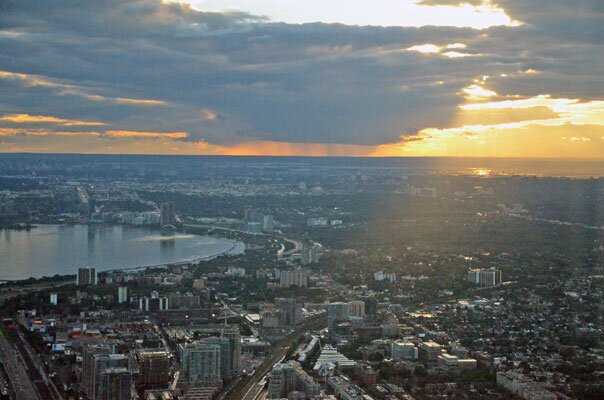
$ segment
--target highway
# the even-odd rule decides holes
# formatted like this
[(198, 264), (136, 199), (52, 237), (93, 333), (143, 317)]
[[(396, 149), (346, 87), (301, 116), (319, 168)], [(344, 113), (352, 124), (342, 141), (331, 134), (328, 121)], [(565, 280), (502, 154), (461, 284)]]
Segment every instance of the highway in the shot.
[(294, 248), (288, 251), (284, 251), (280, 252), (279, 256), (281, 257), (285, 257), (290, 256), (294, 254), (299, 253), (301, 252), (303, 247), (303, 243), (300, 241), (293, 239), (288, 238), (283, 236), (279, 236), (280, 238), (293, 244)]
[(35, 388), (26, 370), (25, 366), (14, 347), (10, 344), (3, 334), (0, 333), (0, 355), (8, 380), (10, 388), (10, 397), (16, 400), (27, 399), (35, 400), (41, 398)]
[(40, 399), (47, 400), (62, 400), (62, 398), (54, 386), (50, 381), (47, 376), (40, 360), (35, 353), (34, 349), (30, 345), (23, 337), (16, 324), (13, 329), (9, 329), (10, 337), (14, 345), (25, 364), (27, 368), (27, 372), (37, 391)]
[[(290, 256), (296, 253), (300, 253), (304, 244), (301, 241), (285, 237), (281, 234), (258, 233), (254, 235), (271, 236), (292, 243), (294, 246), (294, 248), (288, 251), (280, 250), (279, 255), (280, 258)], [(240, 229), (231, 228), (214, 225), (206, 224), (185, 224), (184, 227), (187, 228), (200, 228), (221, 230), (233, 232), (250, 235), (250, 232)]]

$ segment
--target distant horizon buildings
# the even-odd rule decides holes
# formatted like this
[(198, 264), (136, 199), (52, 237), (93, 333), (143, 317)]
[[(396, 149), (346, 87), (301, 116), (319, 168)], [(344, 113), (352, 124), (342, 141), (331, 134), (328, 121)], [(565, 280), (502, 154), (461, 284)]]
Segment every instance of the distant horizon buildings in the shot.
[(76, 278), (76, 286), (94, 285), (98, 284), (97, 283), (97, 278), (96, 269), (93, 267), (85, 267), (81, 268), (78, 268)]

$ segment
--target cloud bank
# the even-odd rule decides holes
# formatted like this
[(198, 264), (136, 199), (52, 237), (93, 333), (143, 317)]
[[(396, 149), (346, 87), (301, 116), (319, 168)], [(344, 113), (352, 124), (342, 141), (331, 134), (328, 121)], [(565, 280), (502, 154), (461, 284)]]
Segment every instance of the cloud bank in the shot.
[[(443, 26), (361, 26), (319, 23), (295, 24), (272, 22), (265, 17), (239, 11), (203, 12), (183, 3), (165, 3), (158, 0), (58, 0), (50, 3), (40, 0), (0, 0), (0, 130), (20, 133), (0, 143), (0, 151), (25, 151), (28, 135), (41, 140), (41, 130), (51, 134), (31, 149), (38, 151), (48, 145), (48, 151), (78, 151), (82, 145), (52, 132), (73, 132), (73, 136), (90, 132), (86, 140), (96, 139), (89, 151), (108, 152), (117, 139), (152, 141), (153, 151), (174, 151), (230, 154), (255, 152), (320, 154), (393, 155), (395, 150), (455, 134), (471, 126), (471, 131), (530, 126), (593, 125), (599, 136), (604, 88), (604, 6), (593, 0), (511, 0), (483, 1), (425, 0), (415, 2), (424, 7), (490, 5), (503, 11), (519, 24), (479, 28)], [(576, 121), (573, 116), (578, 106), (589, 111), (591, 117)], [(500, 108), (510, 109), (508, 118), (491, 103), (501, 103)], [(568, 107), (562, 110), (552, 106), (558, 98)], [(527, 101), (532, 106), (521, 113), (517, 105)], [(471, 104), (490, 103), (483, 107)]]

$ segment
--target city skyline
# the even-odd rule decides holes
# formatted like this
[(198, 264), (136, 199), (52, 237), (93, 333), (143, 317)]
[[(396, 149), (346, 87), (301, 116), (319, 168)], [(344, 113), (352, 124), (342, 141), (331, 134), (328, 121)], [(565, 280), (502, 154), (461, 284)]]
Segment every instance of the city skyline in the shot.
[(604, 107), (601, 57), (604, 7), (591, 0), (568, 3), (563, 1), (469, 0), (444, 0), (357, 2), (293, 2), (286, 9), (280, 2), (239, 0), (225, 5), (213, 0), (167, 3), (156, 0), (118, 0), (82, 3), (56, 2), (51, 9), (39, 0), (13, 2), (0, 0), (0, 44), (4, 50), (0, 58), (0, 152), (352, 156), (443, 156), (579, 158), (603, 159), (604, 149)]

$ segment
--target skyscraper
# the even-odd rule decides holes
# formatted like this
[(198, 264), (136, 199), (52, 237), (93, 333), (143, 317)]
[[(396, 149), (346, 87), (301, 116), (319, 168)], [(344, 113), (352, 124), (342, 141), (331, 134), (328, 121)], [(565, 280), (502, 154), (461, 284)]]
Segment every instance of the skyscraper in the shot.
[(241, 367), (241, 337), (239, 327), (238, 325), (230, 325), (225, 327), (222, 332), (222, 336), (228, 338), (230, 343), (231, 362), (230, 371), (231, 371), (230, 376), (226, 379), (230, 379), (240, 373)]
[(220, 351), (221, 357), (220, 361), (221, 367), (221, 376), (223, 380), (230, 380), (234, 375), (232, 364), (233, 364), (233, 355), (231, 349), (231, 342), (228, 337), (211, 337), (202, 339), (202, 342), (208, 344), (212, 344), (220, 346)]
[(161, 204), (160, 226), (164, 226), (171, 225), (176, 226), (176, 210), (175, 205), (171, 202), (166, 202)]
[(301, 264), (306, 265), (318, 262), (322, 254), (322, 246), (318, 244), (308, 245), (304, 244), (301, 251)]
[(350, 316), (365, 318), (365, 303), (362, 301), (352, 301), (348, 303), (348, 312)]
[(95, 268), (91, 267), (85, 267), (83, 268), (78, 268), (76, 279), (76, 283), (78, 286), (91, 285), (97, 285), (97, 277)]
[(120, 304), (124, 303), (128, 301), (128, 288), (126, 287), (119, 287), (118, 290), (118, 303)]
[(472, 269), (468, 271), (467, 278), (468, 282), (474, 283), (484, 287), (495, 286), (501, 284), (502, 280), (502, 271), (492, 268), (490, 269)]
[(292, 327), (295, 325), (295, 321), (296, 303), (295, 299), (289, 298), (279, 298), (275, 299), (276, 306), (280, 313), (280, 322), (279, 320), (281, 326)]
[[(219, 352), (220, 364), (219, 369), (221, 379), (225, 381), (229, 381), (239, 374), (241, 367), (241, 338), (239, 325), (216, 325), (208, 324), (198, 331), (204, 338), (189, 345), (185, 345), (179, 347), (179, 351), (181, 355), (182, 370), (184, 371), (185, 367), (185, 360), (182, 356), (182, 351), (188, 351), (187, 346), (191, 347), (194, 350), (195, 345), (216, 345)], [(181, 376), (185, 376), (183, 371)]]
[(221, 366), (221, 346), (217, 344), (207, 343), (203, 341), (197, 341), (197, 342), (179, 345), (179, 349), (181, 360), (181, 371), (185, 380), (192, 382), (210, 384), (222, 381)]
[[(304, 371), (299, 363), (290, 360), (289, 362), (276, 364), (271, 372), (270, 377), (267, 396), (269, 399), (276, 398), (318, 398), (320, 391), (320, 385)], [(295, 391), (303, 396), (290, 396)]]
[(166, 387), (170, 379), (170, 369), (171, 363), (170, 361), (171, 353), (165, 350), (149, 349), (143, 349), (141, 350), (137, 350), (136, 354), (139, 370), (138, 385), (146, 389), (153, 389)]
[(328, 303), (327, 310), (328, 328), (331, 336), (334, 331), (336, 323), (341, 320), (347, 319), (349, 315), (349, 307), (348, 303), (340, 302), (336, 302), (332, 303)]
[(129, 400), (133, 399), (133, 384), (134, 378), (133, 373), (128, 367), (110, 367), (101, 371), (99, 377), (99, 387), (95, 397), (95, 399), (102, 400)]
[(108, 345), (88, 346), (83, 351), (82, 388), (88, 399), (101, 400), (107, 400), (111, 399), (124, 400), (132, 398), (132, 385), (134, 382), (134, 376), (137, 372), (135, 364), (128, 355), (122, 354), (111, 354), (112, 349)]
[(95, 355), (107, 355), (112, 353), (112, 348), (106, 344), (98, 344), (84, 347), (82, 350), (82, 389), (88, 398), (92, 398), (94, 393)]
[(144, 297), (139, 299), (139, 309), (143, 311), (151, 312), (164, 311), (169, 309), (169, 297)]
[(282, 398), (286, 397), (291, 391), (295, 390), (295, 385), (296, 381), (295, 370), (293, 366), (285, 363), (281, 363), (276, 365), (271, 372), (268, 390), (268, 399)]
[(299, 268), (294, 270), (286, 271), (281, 271), (280, 278), (281, 287), (288, 288), (292, 286), (304, 287), (308, 287), (308, 270), (304, 268)]
[(274, 228), (274, 219), (272, 215), (263, 215), (262, 228), (263, 231), (268, 232), (272, 232)]
[(365, 307), (365, 311), (367, 320), (372, 321), (376, 316), (377, 315), (378, 303), (376, 299), (372, 297), (366, 297), (368, 298), (364, 298)]

